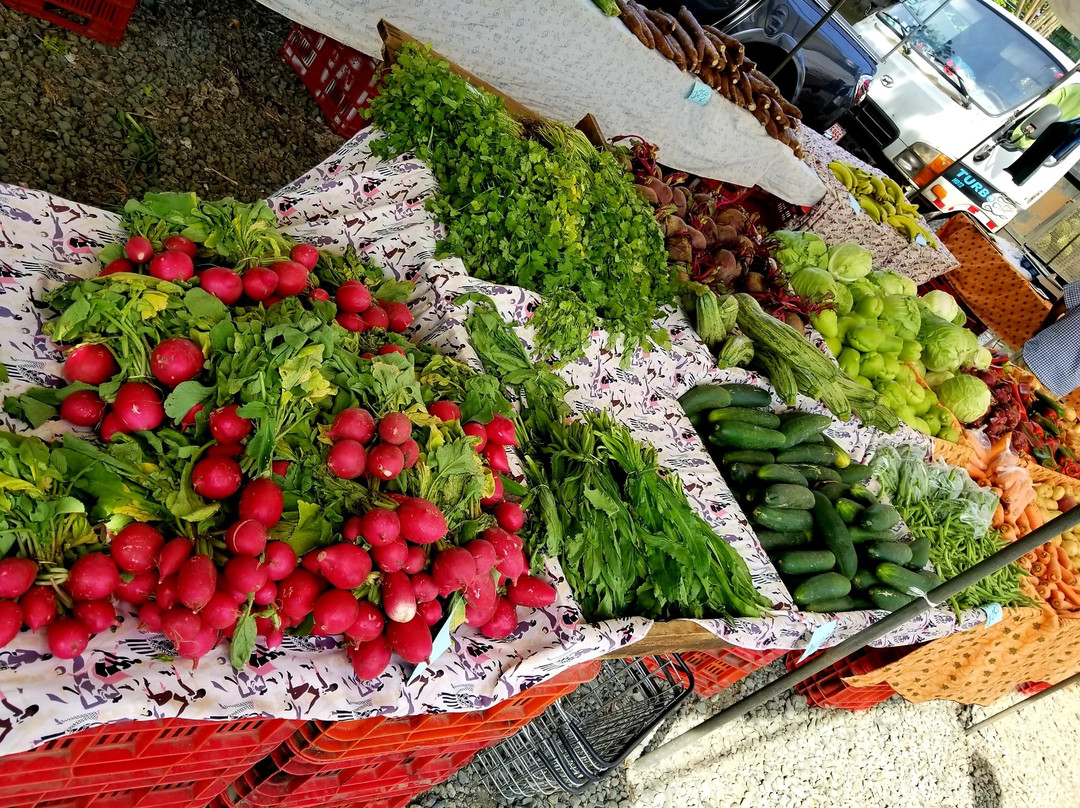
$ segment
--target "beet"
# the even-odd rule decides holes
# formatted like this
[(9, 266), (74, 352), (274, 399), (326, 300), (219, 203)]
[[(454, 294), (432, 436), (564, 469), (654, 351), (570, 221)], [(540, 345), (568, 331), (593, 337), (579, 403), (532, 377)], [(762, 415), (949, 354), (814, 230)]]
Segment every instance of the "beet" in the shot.
[(331, 473), (342, 479), (353, 479), (364, 473), (367, 463), (367, 454), (362, 444), (356, 440), (344, 439), (335, 443), (327, 453), (327, 466)]
[(238, 405), (232, 404), (220, 407), (212, 411), (209, 416), (209, 428), (214, 439), (223, 444), (236, 444), (244, 440), (252, 432), (252, 422), (248, 419), (237, 414)]
[(440, 400), (434, 402), (428, 406), (428, 412), (432, 415), (444, 422), (457, 421), (461, 419), (461, 411), (457, 404), (453, 402), (445, 400)]
[(148, 573), (154, 568), (155, 562), (165, 543), (164, 536), (151, 525), (133, 521), (120, 530), (110, 541), (110, 553), (120, 570), (129, 573)]
[(388, 414), (381, 419), (378, 425), (378, 433), (381, 441), (388, 444), (399, 445), (411, 437), (412, 422), (406, 414), (398, 412)]
[(319, 259), (319, 252), (314, 246), (305, 243), (301, 243), (296, 245), (291, 249), (289, 257), (293, 261), (303, 266), (306, 270), (310, 271), (314, 269)]
[(282, 541), (272, 541), (265, 545), (265, 562), (269, 581), (280, 581), (290, 574), (297, 566), (297, 555), (290, 545)]
[(50, 586), (34, 585), (18, 600), (23, 614), (23, 620), (31, 631), (35, 631), (41, 627), (50, 624), (57, 616), (57, 602), (55, 594)]
[(352, 625), (344, 631), (346, 638), (355, 642), (370, 642), (381, 635), (385, 622), (384, 615), (377, 606), (366, 600), (357, 601), (358, 615)]
[(367, 476), (377, 480), (388, 481), (398, 476), (404, 468), (405, 460), (404, 454), (398, 446), (387, 443), (379, 443), (371, 448), (366, 457), (367, 469), (366, 467)]
[(196, 463), (192, 472), (192, 485), (196, 493), (208, 499), (224, 499), (233, 495), (239, 489), (242, 479), (242, 473), (239, 464), (230, 458), (217, 456), (204, 458)]
[(0, 563), (0, 598), (7, 599), (17, 599), (27, 592), (33, 584), (38, 571), (38, 564), (29, 558), (4, 558)]
[(384, 612), (390, 621), (399, 623), (411, 621), (416, 613), (416, 599), (408, 576), (401, 572), (388, 572), (383, 578), (381, 585), (382, 604)]
[(447, 524), (444, 516), (437, 506), (425, 499), (413, 497), (409, 497), (402, 500), (397, 509), (397, 513), (401, 526), (401, 533), (406, 540), (419, 544), (425, 544), (437, 542), (447, 534)]
[(391, 660), (392, 652), (390, 644), (385, 635), (381, 635), (368, 642), (362, 642), (354, 647), (350, 647), (348, 655), (358, 680), (365, 681), (378, 677), (385, 671)]
[(330, 589), (319, 596), (314, 605), (312, 612), (314, 619), (313, 633), (322, 636), (329, 636), (342, 634), (354, 624), (359, 616), (360, 612), (356, 598), (351, 592), (341, 589)]
[(240, 275), (232, 269), (221, 267), (211, 267), (199, 273), (199, 283), (204, 290), (228, 305), (233, 305), (240, 299), (244, 291), (244, 284)]
[(369, 411), (353, 406), (342, 411), (336, 415), (327, 435), (332, 441), (347, 439), (356, 441), (362, 444), (367, 444), (373, 439), (376, 429), (374, 419)]
[(96, 600), (110, 597), (120, 581), (119, 574), (115, 561), (102, 553), (90, 553), (76, 560), (71, 567), (64, 587), (74, 600)]
[(254, 519), (268, 528), (272, 527), (280, 521), (284, 505), (282, 489), (274, 482), (266, 478), (260, 478), (252, 481), (244, 487), (239, 501), (238, 510), (241, 519)]
[(152, 258), (149, 263), (148, 272), (152, 277), (168, 281), (186, 281), (192, 278), (194, 274), (194, 266), (192, 257), (181, 251), (167, 249)]
[(432, 651), (432, 640), (430, 628), (420, 615), (416, 615), (407, 622), (391, 622), (386, 627), (386, 636), (390, 643), (392, 650), (407, 662), (414, 664), (428, 661)]
[(60, 617), (49, 626), (47, 636), (49, 648), (53, 656), (59, 659), (74, 659), (83, 653), (88, 645), (90, 633), (85, 623), (76, 618), (66, 617)]
[(59, 412), (61, 418), (77, 426), (89, 427), (97, 425), (105, 415), (106, 409), (106, 403), (94, 390), (80, 390), (71, 393), (61, 402)]
[(151, 371), (156, 379), (170, 388), (194, 378), (202, 370), (205, 358), (201, 348), (193, 341), (183, 338), (170, 338), (162, 341), (152, 351), (150, 357)]
[(364, 284), (357, 280), (349, 280), (340, 285), (335, 294), (335, 301), (340, 311), (348, 313), (360, 313), (366, 311), (371, 305), (371, 297), (370, 293)]
[(396, 511), (383, 508), (373, 508), (359, 518), (359, 535), (373, 547), (380, 547), (397, 541), (400, 535), (400, 521)]

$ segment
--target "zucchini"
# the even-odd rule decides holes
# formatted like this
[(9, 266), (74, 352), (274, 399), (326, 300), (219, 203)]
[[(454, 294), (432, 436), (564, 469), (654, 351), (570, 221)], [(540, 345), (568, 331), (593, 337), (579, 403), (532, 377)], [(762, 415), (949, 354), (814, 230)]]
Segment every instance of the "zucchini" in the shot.
[(878, 499), (871, 489), (862, 483), (855, 482), (850, 485), (850, 491), (852, 498), (859, 502), (865, 506), (870, 506), (878, 503)]
[(882, 583), (902, 593), (914, 596), (921, 596), (938, 585), (933, 582), (939, 580), (936, 575), (908, 570), (895, 564), (885, 562), (878, 565), (875, 570), (875, 574)]
[(888, 586), (881, 585), (870, 588), (867, 593), (870, 599), (876, 607), (891, 612), (895, 611), (908, 604), (914, 599), (913, 596), (904, 594), (895, 590)]
[(846, 495), (849, 487), (841, 482), (828, 482), (816, 489), (820, 491), (834, 503)]
[(857, 570), (858, 559), (846, 526), (831, 502), (821, 492), (814, 492), (813, 520), (819, 535), (836, 558), (836, 566), (839, 573), (850, 579)]
[(820, 613), (826, 612), (831, 613), (846, 612), (856, 610), (856, 601), (847, 595), (842, 597), (821, 599), (813, 602), (804, 607), (805, 611)]
[(885, 542), (873, 542), (868, 544), (865, 549), (867, 557), (872, 560), (904, 566), (910, 563), (912, 555), (910, 545), (900, 542), (890, 541)]
[(852, 582), (854, 588), (863, 591), (869, 590), (871, 587), (880, 585), (879, 579), (870, 571), (866, 569), (859, 569), (853, 577)]
[(860, 516), (860, 526), (870, 530), (881, 531), (890, 530), (902, 520), (899, 513), (893, 506), (882, 503), (877, 503), (866, 508)]
[(798, 605), (807, 605), (816, 601), (844, 597), (850, 593), (851, 583), (847, 577), (836, 572), (826, 572), (815, 575), (799, 584), (793, 592), (793, 598)]
[(787, 464), (801, 474), (810, 482), (839, 482), (840, 478), (838, 472), (834, 469), (825, 466), (814, 464)]
[(758, 479), (765, 481), (787, 483), (797, 485), (808, 486), (808, 479), (795, 469), (793, 467), (780, 464), (770, 464), (761, 467), (757, 473)]
[(814, 495), (808, 488), (798, 485), (779, 483), (770, 486), (765, 492), (762, 504), (772, 507), (808, 510), (814, 507)]
[(841, 481), (849, 484), (866, 481), (872, 476), (869, 467), (860, 463), (851, 463), (839, 470)]
[(845, 497), (841, 497), (835, 501), (834, 505), (839, 515), (846, 525), (850, 525), (854, 523), (863, 509), (865, 507)]
[(751, 512), (751, 518), (754, 523), (770, 530), (785, 531), (796, 531), (810, 529), (813, 524), (813, 519), (809, 511), (763, 506), (758, 506)]
[(786, 436), (785, 448), (789, 448), (805, 442), (812, 436), (819, 434), (833, 422), (829, 416), (821, 414), (804, 413), (799, 417), (795, 417), (784, 422), (781, 426), (781, 430)]
[(756, 479), (759, 472), (760, 466), (747, 463), (733, 463), (726, 470), (725, 475), (730, 481), (739, 485), (745, 485), (751, 481)]
[(778, 431), (738, 421), (726, 421), (718, 424), (716, 428), (709, 436), (710, 442), (718, 446), (728, 446), (741, 449), (769, 449), (778, 448), (784, 442), (784, 435)]
[(822, 433), (821, 436), (825, 445), (832, 447), (838, 452), (838, 458), (833, 467), (839, 469), (843, 469), (847, 467), (852, 463), (850, 455), (843, 447), (830, 437)]
[(809, 444), (802, 444), (781, 451), (777, 456), (777, 462), (784, 463), (805, 463), (826, 466), (831, 466), (837, 461), (839, 454), (834, 448), (823, 445)]
[(763, 450), (757, 450), (749, 449), (747, 450), (736, 450), (725, 452), (722, 456), (722, 462), (726, 464), (737, 463), (745, 463), (757, 465), (766, 465), (774, 463), (775, 460), (772, 454)]
[(729, 398), (729, 404), (719, 404), (714, 406), (729, 406), (753, 408), (763, 408), (771, 405), (772, 399), (768, 391), (754, 385), (738, 383), (729, 383), (716, 386), (727, 393)]
[(692, 419), (697, 414), (708, 410), (730, 406), (732, 402), (731, 394), (722, 386), (716, 385), (703, 385), (692, 388), (678, 400), (685, 413)]
[(774, 413), (764, 410), (739, 407), (727, 407), (711, 410), (708, 414), (708, 422), (713, 423), (719, 423), (725, 421), (738, 421), (776, 430), (780, 425), (780, 420)]
[(917, 538), (909, 544), (912, 554), (910, 561), (905, 565), (912, 569), (919, 570), (923, 569), (927, 564), (929, 560), (930, 546), (930, 541), (927, 536), (923, 535)]
[(878, 542), (891, 541), (895, 540), (895, 535), (890, 531), (874, 531), (863, 528), (857, 525), (852, 525), (848, 527), (849, 535), (854, 543)]
[(832, 570), (835, 564), (835, 556), (829, 550), (790, 550), (783, 553), (777, 558), (776, 567), (780, 572), (791, 575), (798, 575), (822, 573)]
[(779, 531), (760, 529), (755, 532), (762, 547), (767, 553), (784, 551), (790, 548), (804, 546), (810, 544), (813, 535), (809, 530), (797, 531)]

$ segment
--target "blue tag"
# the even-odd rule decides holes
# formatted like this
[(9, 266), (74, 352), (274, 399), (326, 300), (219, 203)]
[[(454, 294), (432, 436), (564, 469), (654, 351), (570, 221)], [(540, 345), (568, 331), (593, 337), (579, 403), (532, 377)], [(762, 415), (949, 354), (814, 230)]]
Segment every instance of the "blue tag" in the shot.
[(915, 236), (915, 243), (924, 246), (928, 245), (926, 238), (920, 233)]
[(831, 620), (815, 627), (812, 632), (806, 648), (797, 662), (801, 664), (807, 657), (820, 649), (833, 633), (837, 626), (837, 621)]
[(984, 604), (981, 608), (986, 612), (986, 621), (985, 626), (990, 627), (1001, 621), (1003, 617), (1003, 610), (1001, 605), (997, 603)]
[(855, 213), (859, 214), (863, 213), (862, 207), (860, 205), (857, 199), (854, 195), (849, 192), (848, 197), (849, 204)]
[[(451, 633), (465, 621), (465, 602), (458, 592), (451, 601), (449, 614), (443, 619), (441, 628), (432, 641), (432, 649), (429, 660), (434, 661), (451, 646)], [(410, 684), (429, 667), (429, 663), (421, 662), (414, 669), (406, 682)]]
[(711, 89), (706, 85), (700, 81), (696, 81), (687, 96), (688, 100), (703, 106), (709, 101), (712, 95)]

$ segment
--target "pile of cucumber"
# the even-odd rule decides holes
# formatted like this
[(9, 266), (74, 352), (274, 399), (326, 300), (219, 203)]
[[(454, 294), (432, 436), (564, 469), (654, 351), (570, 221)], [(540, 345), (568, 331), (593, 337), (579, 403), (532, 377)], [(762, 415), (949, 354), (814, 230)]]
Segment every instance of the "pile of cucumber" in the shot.
[(680, 400), (755, 529), (757, 537), (801, 609), (816, 612), (838, 612), (877, 608), (894, 611), (942, 582), (936, 575), (923, 569), (928, 564), (929, 539), (898, 540), (894, 529), (902, 520), (894, 507), (879, 500), (868, 486), (870, 468), (852, 461), (846, 452), (823, 433), (833, 420), (828, 416), (797, 411), (775, 413), (768, 410), (772, 400), (766, 390), (746, 384), (696, 386)]

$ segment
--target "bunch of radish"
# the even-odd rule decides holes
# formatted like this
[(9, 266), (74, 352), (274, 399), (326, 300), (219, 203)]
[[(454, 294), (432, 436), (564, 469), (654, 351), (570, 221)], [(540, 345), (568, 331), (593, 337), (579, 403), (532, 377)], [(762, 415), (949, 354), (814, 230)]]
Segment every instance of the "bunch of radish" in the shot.
[[(361, 332), (374, 328), (379, 328), (398, 333), (404, 332), (413, 322), (412, 313), (404, 303), (383, 300), (373, 301), (370, 291), (360, 280), (350, 280), (340, 284), (333, 297), (337, 309), (336, 322), (348, 331)], [(330, 300), (329, 294), (324, 292), (315, 299)]]
[(342, 479), (355, 479), (363, 475), (371, 479), (387, 482), (394, 479), (405, 469), (413, 468), (419, 458), (419, 446), (412, 436), (413, 424), (408, 415), (398, 412), (389, 413), (377, 422), (371, 413), (358, 407), (342, 410), (334, 419), (326, 435), (333, 442), (325, 460), (331, 473)]
[[(502, 476), (510, 471), (507, 447), (519, 447), (513, 421), (505, 416), (495, 413), (489, 422), (469, 421), (464, 423), (461, 428), (467, 436), (474, 438), (473, 445), (494, 477), (495, 488), (492, 496), (480, 500), (483, 506), (490, 509), (498, 506), (504, 499)], [(432, 403), (428, 408), (429, 413), (445, 422), (461, 420), (462, 414), (460, 408), (452, 401), (440, 400)], [(506, 528), (512, 532), (519, 531), (524, 522), (524, 515), (514, 528)]]

